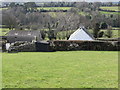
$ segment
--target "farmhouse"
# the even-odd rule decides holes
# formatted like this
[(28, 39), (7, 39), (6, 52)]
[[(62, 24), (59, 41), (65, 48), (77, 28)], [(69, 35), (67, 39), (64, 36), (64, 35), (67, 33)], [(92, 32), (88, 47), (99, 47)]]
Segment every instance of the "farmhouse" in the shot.
[(23, 30), (11, 30), (10, 32), (9, 30), (7, 37), (6, 35), (6, 40), (7, 42), (5, 47), (8, 52), (20, 52), (24, 51), (26, 52), (31, 51), (29, 52), (33, 51), (31, 52), (36, 51), (43, 51), (43, 52), (47, 51), (51, 51), (51, 46), (50, 48), (49, 42), (45, 41), (43, 41), (40, 31), (35, 31), (37, 30), (32, 31), (31, 29), (31, 31)]
[(69, 39), (70, 40), (85, 40), (92, 41), (96, 39), (84, 28), (81, 27), (72, 34), (71, 35)]
[(37, 41), (38, 42), (42, 40), (40, 31), (35, 31), (37, 30), (34, 31), (30, 30), (32, 31), (23, 30), (25, 31), (21, 30), (12, 30), (8, 32), (7, 39), (8, 42), (11, 43), (18, 41), (29, 41), (27, 42)]

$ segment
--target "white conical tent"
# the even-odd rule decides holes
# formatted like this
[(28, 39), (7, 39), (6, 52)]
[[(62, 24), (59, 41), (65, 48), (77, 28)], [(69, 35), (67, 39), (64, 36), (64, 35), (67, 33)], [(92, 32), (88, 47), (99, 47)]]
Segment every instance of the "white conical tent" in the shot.
[(70, 40), (84, 40), (93, 41), (94, 39), (94, 37), (88, 32), (83, 28), (80, 28), (77, 30), (72, 34), (71, 35), (69, 39)]

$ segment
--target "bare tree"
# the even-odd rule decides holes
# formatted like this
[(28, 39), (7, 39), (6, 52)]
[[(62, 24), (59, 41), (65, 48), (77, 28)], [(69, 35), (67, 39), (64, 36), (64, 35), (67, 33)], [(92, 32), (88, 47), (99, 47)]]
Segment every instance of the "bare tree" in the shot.
[(8, 28), (12, 30), (14, 29), (12, 28), (15, 28), (18, 24), (17, 19), (14, 15), (9, 13), (8, 15), (8, 13), (4, 13), (4, 15), (2, 15), (2, 24), (7, 25)]

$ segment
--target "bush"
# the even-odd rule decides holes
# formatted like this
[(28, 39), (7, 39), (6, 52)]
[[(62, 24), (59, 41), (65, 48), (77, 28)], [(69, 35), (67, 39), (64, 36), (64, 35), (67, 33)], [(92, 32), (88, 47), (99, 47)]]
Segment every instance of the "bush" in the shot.
[(108, 26), (107, 23), (103, 22), (102, 22), (100, 26), (101, 29), (105, 29), (109, 27)]

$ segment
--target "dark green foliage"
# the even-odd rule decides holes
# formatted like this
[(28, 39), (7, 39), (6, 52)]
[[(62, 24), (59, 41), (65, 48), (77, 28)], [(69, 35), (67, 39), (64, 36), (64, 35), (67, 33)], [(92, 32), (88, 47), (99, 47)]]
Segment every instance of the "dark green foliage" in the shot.
[(25, 3), (24, 4), (24, 10), (25, 8), (27, 12), (32, 12), (36, 11), (37, 7), (36, 9), (36, 3), (34, 2), (27, 2)]
[(47, 32), (49, 40), (57, 39), (56, 38), (57, 33), (53, 30), (50, 30)]
[(15, 2), (12, 2), (12, 4), (11, 2), (9, 6), (12, 8), (16, 6)]
[(103, 37), (104, 33), (102, 30), (100, 33), (99, 31), (98, 37)]
[(103, 22), (102, 21), (100, 28), (103, 29), (107, 29), (108, 27), (107, 23)]
[(100, 30), (99, 26), (100, 28), (100, 24), (99, 23), (95, 23), (94, 29), (93, 30), (93, 34), (96, 39), (98, 37), (98, 33)]
[(42, 29), (41, 34), (43, 40), (44, 40), (46, 36), (46, 31), (43, 31)]

